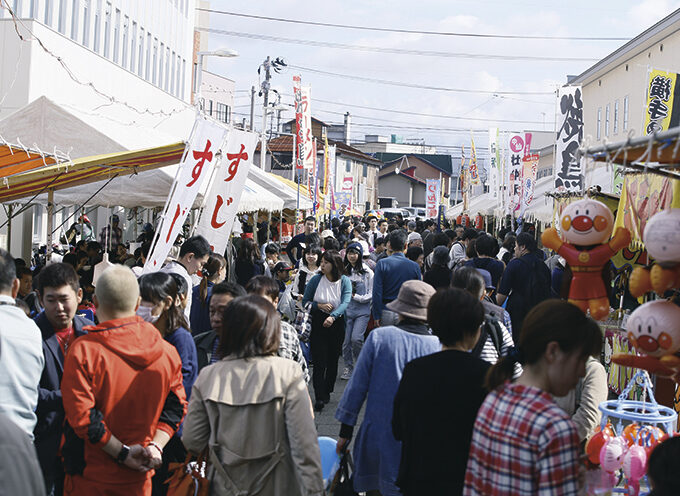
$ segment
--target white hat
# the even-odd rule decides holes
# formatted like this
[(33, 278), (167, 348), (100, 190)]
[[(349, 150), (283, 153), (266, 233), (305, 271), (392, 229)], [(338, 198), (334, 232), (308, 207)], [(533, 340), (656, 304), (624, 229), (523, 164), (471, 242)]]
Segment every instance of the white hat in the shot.
[(416, 240), (418, 240), (422, 241), (422, 238), (420, 234), (416, 232), (412, 232), (408, 235), (407, 242), (408, 243), (410, 243)]
[(322, 239), (324, 239), (328, 237), (334, 237), (333, 231), (329, 229), (325, 229), (327, 230), (322, 231), (320, 236), (321, 236)]

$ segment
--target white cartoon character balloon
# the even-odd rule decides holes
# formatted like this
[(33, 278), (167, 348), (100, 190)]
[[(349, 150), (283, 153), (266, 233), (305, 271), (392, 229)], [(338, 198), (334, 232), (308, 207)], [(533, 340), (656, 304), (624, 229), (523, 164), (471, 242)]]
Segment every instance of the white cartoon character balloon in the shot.
[(588, 199), (584, 199), (572, 203), (567, 206), (562, 213), (560, 225), (562, 233), (562, 238), (569, 243), (580, 246), (586, 246), (600, 244), (608, 241), (613, 229), (614, 223), (614, 218), (612, 213), (608, 207), (599, 201)]

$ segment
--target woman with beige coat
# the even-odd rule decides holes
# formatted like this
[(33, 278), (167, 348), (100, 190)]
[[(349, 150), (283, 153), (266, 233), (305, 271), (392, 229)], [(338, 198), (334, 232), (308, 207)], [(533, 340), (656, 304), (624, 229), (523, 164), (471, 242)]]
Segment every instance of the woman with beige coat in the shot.
[(188, 451), (198, 455), (209, 447), (208, 461), (212, 495), (310, 496), (324, 494), (320, 456), (311, 403), (299, 365), (294, 361), (276, 356), (279, 344), (280, 326), (278, 314), (268, 301), (259, 296), (251, 295), (234, 299), (225, 307), (217, 352), (223, 359), (201, 371), (194, 385), (184, 425), (182, 440)]

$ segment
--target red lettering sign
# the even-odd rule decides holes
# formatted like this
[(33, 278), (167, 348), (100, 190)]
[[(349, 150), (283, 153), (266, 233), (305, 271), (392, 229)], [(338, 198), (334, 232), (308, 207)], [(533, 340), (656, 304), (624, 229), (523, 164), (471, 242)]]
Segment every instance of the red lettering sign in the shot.
[(166, 238), (166, 243), (170, 241), (170, 237), (172, 232), (173, 232), (174, 225), (180, 215), (180, 206), (178, 202), (175, 213)]
[(210, 140), (207, 140), (204, 152), (194, 151), (192, 152), (195, 160), (199, 160), (192, 170), (192, 180), (186, 185), (189, 187), (196, 183), (201, 175), (202, 171), (205, 161), (211, 162), (213, 158), (213, 153), (209, 151), (211, 146)]
[[(217, 199), (216, 203), (211, 219), (211, 225), (214, 229), (218, 229), (224, 225), (227, 221), (219, 222), (217, 220), (217, 215), (219, 211), (224, 203), (224, 200), (221, 195), (217, 195)], [(233, 198), (230, 197), (226, 203), (228, 207), (233, 201)]]
[(232, 161), (229, 166), (228, 171), (229, 176), (223, 181), (227, 182), (231, 181), (237, 173), (239, 164), (241, 160), (248, 160), (248, 153), (244, 152), (245, 146), (242, 144), (239, 152), (235, 154), (231, 154), (227, 153), (227, 159)]

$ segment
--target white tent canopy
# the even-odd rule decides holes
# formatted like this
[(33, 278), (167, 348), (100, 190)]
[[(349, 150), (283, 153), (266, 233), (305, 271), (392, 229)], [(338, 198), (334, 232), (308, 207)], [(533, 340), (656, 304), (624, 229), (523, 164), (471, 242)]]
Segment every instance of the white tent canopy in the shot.
[[(268, 173), (264, 171), (256, 166), (252, 166), (249, 171), (248, 179), (267, 189), (278, 197), (282, 199), (284, 204), (283, 208), (294, 210), (296, 209), (298, 195), (296, 190), (279, 180), (273, 177), (273, 173)], [(312, 208), (312, 201), (300, 194), (299, 209), (303, 210)]]
[[(493, 199), (491, 192), (488, 192), (481, 195), (474, 197), (469, 201), (468, 208), (468, 212), (471, 216), (472, 214), (476, 215), (478, 211), (484, 215), (493, 213), (498, 203), (498, 199)], [(461, 202), (448, 209), (445, 214), (447, 219), (452, 219), (463, 213), (463, 203)]]

